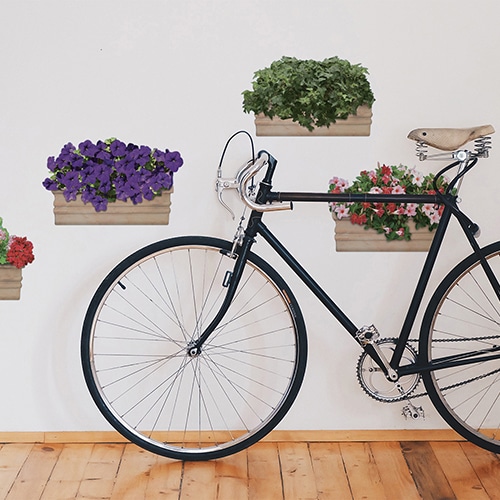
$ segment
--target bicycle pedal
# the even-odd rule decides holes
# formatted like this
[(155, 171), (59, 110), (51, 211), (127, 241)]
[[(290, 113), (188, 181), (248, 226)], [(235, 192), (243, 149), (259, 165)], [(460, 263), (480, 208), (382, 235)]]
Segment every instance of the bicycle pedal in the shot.
[(411, 419), (416, 420), (420, 418), (426, 419), (425, 418), (425, 413), (421, 405), (417, 407), (410, 403), (402, 408), (402, 415), (407, 419)]

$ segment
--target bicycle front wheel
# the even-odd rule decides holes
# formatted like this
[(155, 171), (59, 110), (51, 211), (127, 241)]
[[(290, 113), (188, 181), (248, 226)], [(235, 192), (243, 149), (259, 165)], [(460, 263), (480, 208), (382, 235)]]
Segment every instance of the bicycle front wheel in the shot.
[[(424, 383), (434, 406), (451, 427), (468, 440), (481, 447), (496, 453), (500, 452), (500, 307), (497, 293), (486, 275), (477, 255), (472, 254), (453, 269), (438, 287), (430, 302), (423, 319), (420, 343), (420, 350), (425, 362), (434, 363), (437, 369), (423, 374)], [(481, 249), (497, 280), (500, 276), (500, 241)]]
[(275, 427), (288, 411), (298, 392), (305, 372), (307, 346), (304, 322), (296, 300), (286, 284), (273, 268), (255, 254), (250, 254), (238, 290), (225, 317), (197, 354), (189, 353), (189, 344), (199, 337), (217, 313), (224, 298), (235, 260), (230, 256), (231, 242), (205, 237), (183, 237), (157, 242), (134, 253), (114, 268), (96, 291), (85, 317), (81, 342), (82, 365), (88, 388), (101, 413), (127, 439), (156, 454), (183, 460), (202, 460), (218, 458), (237, 452), (259, 440)]

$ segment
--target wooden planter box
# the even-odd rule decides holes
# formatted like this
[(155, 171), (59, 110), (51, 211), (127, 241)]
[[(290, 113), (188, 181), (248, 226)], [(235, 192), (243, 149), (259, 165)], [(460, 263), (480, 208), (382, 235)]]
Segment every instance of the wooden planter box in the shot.
[(409, 222), (411, 237), (411, 241), (402, 240), (388, 241), (384, 234), (379, 233), (373, 229), (365, 229), (365, 227), (357, 224), (352, 224), (349, 218), (339, 220), (334, 217), (335, 223), (335, 234), (336, 250), (340, 252), (368, 251), (379, 252), (427, 252), (433, 239), (434, 233), (430, 231), (426, 228), (416, 229), (413, 220)]
[(285, 120), (275, 117), (271, 119), (263, 114), (259, 114), (255, 116), (256, 136), (369, 136), (372, 119), (372, 110), (367, 106), (360, 106), (357, 111), (357, 115), (350, 115), (346, 120), (339, 120), (327, 127), (322, 127), (316, 128), (311, 131), (295, 122), (290, 119)]
[(61, 191), (53, 191), (54, 197), (54, 213), (56, 225), (165, 225), (169, 223), (169, 217), (171, 201), (170, 196), (174, 189), (170, 189), (149, 201), (144, 199), (141, 203), (134, 205), (129, 199), (125, 202), (118, 200), (114, 202), (108, 203), (107, 210), (102, 212), (96, 212), (91, 203), (84, 204), (79, 195), (75, 201), (67, 202)]
[(0, 300), (20, 300), (20, 293), (22, 278), (22, 270), (10, 264), (0, 265)]

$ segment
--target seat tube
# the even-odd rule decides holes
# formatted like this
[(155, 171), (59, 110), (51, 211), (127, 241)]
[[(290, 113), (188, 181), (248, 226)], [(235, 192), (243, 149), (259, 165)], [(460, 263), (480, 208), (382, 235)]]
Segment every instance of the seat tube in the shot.
[(401, 360), (405, 347), (413, 326), (433, 269), (452, 214), (452, 208), (446, 205), (432, 242), (427, 257), (425, 261), (414, 293), (403, 324), (396, 347), (392, 356), (390, 363), (392, 368), (397, 369)]

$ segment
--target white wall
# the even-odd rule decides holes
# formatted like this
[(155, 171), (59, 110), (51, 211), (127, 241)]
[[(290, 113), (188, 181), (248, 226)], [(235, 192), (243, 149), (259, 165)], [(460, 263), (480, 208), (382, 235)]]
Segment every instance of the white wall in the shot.
[[(352, 178), (361, 169), (373, 167), (378, 162), (416, 164), (412, 143), (405, 138), (410, 129), (425, 126), (473, 126), (489, 122), (500, 127), (500, 67), (498, 58), (500, 3), (493, 0), (422, 0), (416, 3), (397, 0), (255, 0), (251, 2), (172, 0), (155, 1), (105, 0), (2, 0), (0, 40), (0, 215), (12, 233), (27, 236), (35, 243), (36, 261), (25, 269), (21, 301), (0, 301), (0, 371), (1, 389), (0, 431), (48, 431), (109, 429), (88, 396), (79, 364), (79, 338), (83, 317), (92, 293), (110, 268), (132, 251), (154, 240), (181, 234), (212, 234), (231, 238), (234, 224), (218, 204), (212, 187), (220, 153), (227, 137), (241, 127), (254, 133), (253, 118), (241, 111), (241, 92), (249, 87), (254, 71), (285, 55), (319, 59), (335, 55), (368, 66), (376, 99), (372, 135), (368, 138), (258, 138), (256, 147), (269, 149), (280, 161), (276, 188), (324, 191), (333, 174)], [(186, 161), (176, 178), (170, 225), (163, 227), (67, 227), (54, 225), (51, 194), (42, 189), (47, 156), (57, 154), (64, 143), (111, 138), (180, 150)], [(299, 206), (291, 213), (272, 214), (267, 220), (359, 324), (375, 322), (385, 336), (394, 336), (424, 256), (420, 254), (335, 254), (332, 223), (326, 205)], [(281, 427), (293, 429), (326, 429), (443, 427), (441, 420), (426, 402), (427, 420), (407, 423), (400, 415), (401, 404), (383, 405), (363, 396), (355, 377), (358, 349), (300, 285), (296, 292), (302, 303), (310, 335), (310, 358), (303, 391)], [(484, 201), (483, 194), (495, 194), (499, 176), (495, 150), (470, 177), (463, 192), (469, 212), (483, 223), (483, 244), (498, 239), (496, 203)], [(455, 241), (455, 231), (446, 245), (450, 252), (437, 268), (440, 277), (466, 249)], [(249, 156), (246, 141), (238, 140), (231, 151), (231, 160), (238, 164)], [(438, 167), (432, 163), (416, 165), (425, 172)]]

